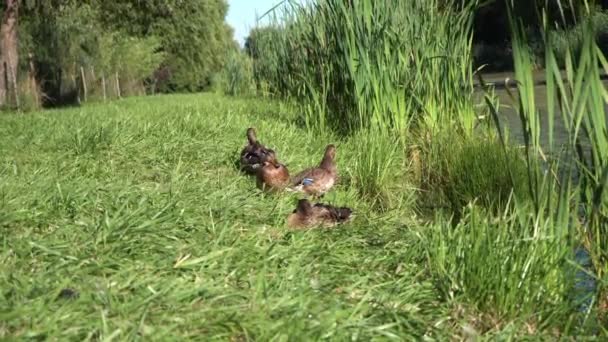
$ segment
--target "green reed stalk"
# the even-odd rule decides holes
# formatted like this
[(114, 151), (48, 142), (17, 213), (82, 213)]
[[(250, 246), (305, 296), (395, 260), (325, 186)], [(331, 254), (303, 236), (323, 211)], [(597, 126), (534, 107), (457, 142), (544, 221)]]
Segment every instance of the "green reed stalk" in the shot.
[[(281, 12), (275, 11), (272, 20), (277, 33), (261, 51), (256, 77), (270, 83), (283, 97), (291, 97), (306, 105), (305, 112), (308, 124), (325, 127), (324, 121), (330, 128), (341, 133), (365, 127), (381, 127), (404, 133), (412, 119), (429, 116), (436, 122), (445, 121), (466, 122), (465, 126), (472, 126), (473, 111), (469, 101), (471, 93), (471, 23), (475, 1), (471, 1), (457, 11), (451, 1), (443, 6), (439, 0), (389, 0), (380, 2), (372, 0), (347, 1), (343, 0), (315, 1), (304, 6), (296, 2), (288, 2)], [(275, 72), (262, 72), (264, 63), (273, 65)]]
[[(512, 32), (515, 72), (518, 83), (517, 98), (513, 95), (523, 128), (528, 168), (529, 191), (533, 200), (535, 217), (539, 220), (554, 219), (558, 235), (566, 241), (578, 231), (582, 242), (590, 254), (599, 283), (598, 299), (605, 298), (608, 268), (608, 238), (607, 231), (608, 197), (605, 190), (608, 185), (608, 136), (606, 126), (606, 105), (608, 94), (600, 78), (600, 65), (608, 72), (608, 64), (595, 42), (596, 32), (593, 21), (584, 19), (580, 25), (584, 32), (582, 45), (578, 54), (567, 51), (564, 58), (566, 80), (564, 81), (555, 55), (554, 38), (545, 14), (543, 14), (544, 23), (545, 63), (548, 133), (548, 146), (541, 146), (540, 112), (536, 109), (534, 84), (532, 78), (533, 68), (521, 24), (512, 15), (509, 7), (509, 17)], [(556, 146), (554, 121), (558, 119), (563, 120), (568, 138), (564, 146)], [(488, 103), (500, 131), (497, 110)], [(556, 156), (547, 162), (543, 147)], [(586, 0), (582, 6), (587, 16), (592, 17)], [(563, 150), (562, 155), (557, 155), (558, 148)], [(574, 182), (573, 173), (579, 178)], [(544, 167), (549, 170), (543, 175)], [(517, 211), (526, 210), (520, 206)]]

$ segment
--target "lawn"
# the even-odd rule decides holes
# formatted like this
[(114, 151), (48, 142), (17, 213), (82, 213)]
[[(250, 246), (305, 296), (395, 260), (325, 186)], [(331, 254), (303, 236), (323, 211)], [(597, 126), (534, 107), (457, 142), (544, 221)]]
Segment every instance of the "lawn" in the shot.
[[(437, 274), (444, 270), (443, 248), (451, 249), (449, 243), (464, 245), (458, 235), (427, 234), (430, 228), (413, 213), (415, 190), (405, 183), (395, 191), (393, 205), (381, 211), (361, 193), (353, 173), (362, 147), (345, 138), (314, 135), (297, 124), (297, 111), (270, 100), (230, 98), (207, 94), (131, 98), (110, 103), (27, 114), (3, 114), (0, 119), (0, 338), (67, 340), (168, 340), (189, 338), (204, 340), (278, 340), (463, 339), (480, 333), (485, 337), (555, 336), (551, 325), (529, 319), (542, 316), (535, 312), (521, 318), (503, 317), (489, 310), (481, 312), (462, 295), (446, 293)], [(299, 197), (295, 193), (265, 194), (256, 188), (254, 180), (240, 173), (235, 164), (249, 126), (256, 127), (259, 139), (276, 150), (279, 158), (293, 172), (318, 163), (328, 142), (338, 145), (337, 164), (341, 179), (337, 187), (323, 198), (323, 202), (354, 208), (355, 220), (331, 229), (289, 230), (284, 223)], [(500, 238), (499, 248), (487, 266), (477, 260), (472, 277), (483, 272), (501, 288), (501, 277), (491, 275), (496, 265), (504, 265), (503, 253), (513, 252)], [(503, 289), (494, 296), (488, 287), (488, 299), (512, 296), (515, 289)], [(523, 286), (533, 288), (544, 281), (543, 276)], [(532, 263), (532, 271), (541, 273), (543, 265)], [(489, 234), (483, 223), (475, 234)], [(430, 244), (437, 246), (437, 253), (428, 253)], [(389, 172), (388, 177), (403, 177)]]
[[(238, 100), (207, 94), (132, 98), (116, 102), (29, 114), (7, 114), (0, 116), (0, 223), (2, 247), (0, 253), (0, 338), (125, 340), (141, 338), (155, 340), (198, 338), (275, 340), (360, 339), (383, 337), (418, 338), (424, 335), (440, 337), (461, 332), (450, 329), (450, 305), (441, 302), (423, 267), (423, 255), (411, 226), (414, 221), (405, 211), (393, 210), (377, 214), (345, 183), (323, 198), (325, 202), (352, 207), (357, 215), (352, 222), (334, 229), (295, 231), (285, 228), (285, 218), (295, 207), (298, 194), (266, 195), (256, 188), (254, 180), (239, 173), (234, 164), (245, 141), (245, 128), (255, 126), (260, 140), (276, 149), (279, 157), (293, 172), (318, 162), (327, 143), (338, 143), (338, 171), (347, 179), (352, 161), (348, 158), (358, 147), (324, 137), (313, 136), (297, 126), (286, 108), (264, 100)], [(78, 296), (60, 296), (62, 289), (73, 289)]]

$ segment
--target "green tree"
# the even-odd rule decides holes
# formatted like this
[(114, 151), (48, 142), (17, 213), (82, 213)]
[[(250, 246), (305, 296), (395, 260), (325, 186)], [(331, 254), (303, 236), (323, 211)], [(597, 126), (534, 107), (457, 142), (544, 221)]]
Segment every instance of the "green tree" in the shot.
[(228, 50), (234, 47), (233, 34), (232, 30), (224, 21), (229, 7), (225, 0), (193, 0), (189, 1), (175, 0), (152, 0), (148, 1), (132, 0), (124, 0), (119, 2), (113, 1), (100, 1), (101, 17), (106, 26), (116, 29), (123, 29), (130, 34), (139, 37), (153, 35), (160, 39), (160, 48), (167, 58), (163, 62), (163, 67), (169, 76), (167, 80), (159, 84), (160, 90), (166, 91), (175, 90), (184, 90), (193, 91), (203, 89), (210, 85), (212, 76), (221, 70)]

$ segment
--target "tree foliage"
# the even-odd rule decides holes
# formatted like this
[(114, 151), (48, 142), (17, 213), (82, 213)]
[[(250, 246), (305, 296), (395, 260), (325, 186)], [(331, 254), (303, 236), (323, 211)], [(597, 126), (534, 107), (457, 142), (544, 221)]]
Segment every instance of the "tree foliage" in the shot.
[(170, 81), (163, 85), (166, 89), (185, 90), (200, 90), (209, 85), (213, 74), (220, 71), (224, 61), (225, 52), (234, 46), (232, 29), (225, 23), (224, 19), (228, 10), (228, 3), (224, 0), (153, 0), (149, 1), (131, 0), (117, 1), (102, 1), (100, 5), (101, 17), (105, 26), (118, 30), (124, 29), (127, 33), (136, 37), (156, 36), (160, 39), (162, 51), (167, 55), (162, 65), (167, 68), (171, 76)]
[[(89, 69), (98, 77), (120, 74), (121, 82), (130, 82), (154, 84), (157, 91), (197, 91), (207, 88), (213, 75), (222, 69), (227, 51), (236, 48), (232, 30), (225, 22), (228, 6), (226, 0), (151, 0), (147, 1), (135, 0), (107, 1), (101, 0), (22, 0), (19, 27), (19, 51), (22, 56), (33, 55), (36, 68), (36, 75), (49, 102), (56, 102), (65, 93), (74, 88), (80, 75), (80, 66)], [(29, 67), (27, 58), (21, 58), (19, 70), (25, 75)], [(5, 5), (3, 0), (0, 4), (1, 13)]]

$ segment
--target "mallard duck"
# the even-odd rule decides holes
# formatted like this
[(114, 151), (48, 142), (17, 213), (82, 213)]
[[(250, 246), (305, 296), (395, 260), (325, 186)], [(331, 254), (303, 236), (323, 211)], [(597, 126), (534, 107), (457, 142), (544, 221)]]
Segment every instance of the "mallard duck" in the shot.
[(352, 209), (345, 207), (335, 207), (327, 204), (317, 203), (313, 206), (307, 199), (300, 199), (295, 210), (287, 217), (287, 225), (292, 228), (305, 228), (317, 226), (331, 227), (331, 226), (348, 221), (352, 216)]
[(337, 179), (337, 169), (334, 161), (336, 153), (336, 148), (332, 143), (326, 147), (324, 155), (318, 167), (310, 168), (302, 171), (293, 177), (291, 189), (293, 191), (302, 192), (317, 197), (324, 195), (327, 191), (333, 187)]
[(247, 135), (248, 143), (242, 150), (240, 156), (240, 166), (242, 170), (249, 174), (255, 174), (259, 168), (261, 168), (264, 161), (272, 158), (276, 158), (276, 154), (275, 151), (266, 147), (257, 140), (254, 128), (247, 128)]
[(279, 163), (275, 158), (270, 158), (263, 162), (263, 166), (257, 171), (257, 186), (261, 189), (267, 191), (278, 191), (283, 189), (289, 185), (290, 178), (289, 173), (287, 167), (283, 164)]

